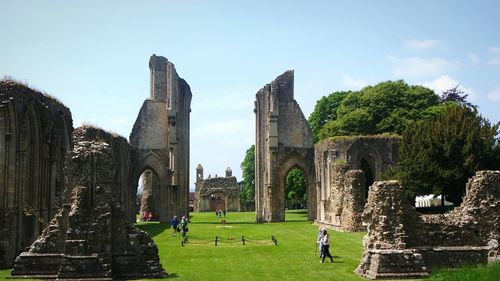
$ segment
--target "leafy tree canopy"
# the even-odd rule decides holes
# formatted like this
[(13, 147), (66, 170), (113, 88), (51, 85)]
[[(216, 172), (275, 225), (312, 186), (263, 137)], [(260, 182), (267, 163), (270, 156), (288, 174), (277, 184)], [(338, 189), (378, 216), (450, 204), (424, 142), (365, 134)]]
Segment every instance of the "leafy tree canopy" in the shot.
[(382, 82), (374, 86), (368, 86), (359, 91), (345, 91), (335, 92), (319, 100), (309, 118), (309, 122), (313, 132), (315, 142), (328, 137), (344, 135), (373, 135), (387, 132), (401, 134), (410, 123), (416, 120), (435, 117), (445, 109), (440, 102), (439, 96), (429, 89), (421, 86), (410, 86), (402, 80)]
[(425, 114), (432, 114), (426, 110), (439, 104), (439, 97), (430, 89), (420, 86), (410, 86), (401, 80), (396, 81), (388, 81), (380, 83), (374, 86), (368, 86), (357, 92), (351, 92), (342, 100), (336, 111), (337, 118), (329, 121), (319, 130), (319, 139), (340, 135), (357, 135), (361, 134), (368, 135), (389, 132), (401, 134), (408, 125), (415, 120), (425, 117)]
[(306, 180), (302, 170), (298, 168), (292, 168), (288, 173), (285, 180), (285, 201), (287, 202), (287, 206), (293, 208), (298, 205), (302, 204), (305, 205), (307, 199), (306, 186)]
[(320, 130), (328, 121), (337, 119), (336, 111), (341, 102), (347, 95), (351, 93), (350, 91), (340, 91), (338, 92), (334, 92), (327, 96), (324, 96), (317, 101), (314, 111), (311, 114), (308, 120), (309, 123), (313, 132), (314, 142), (318, 142), (318, 134)]
[(240, 192), (240, 200), (244, 202), (250, 202), (255, 200), (255, 145), (253, 145), (246, 151), (244, 159), (240, 166), (242, 170), (243, 184), (243, 188)]
[(477, 110), (473, 107), (460, 106), (456, 103), (446, 105), (442, 114), (433, 119), (421, 120), (413, 123), (404, 131), (400, 148), (400, 156), (399, 163), (395, 170), (394, 175), (402, 181), (410, 196), (429, 194), (443, 194), (452, 202), (459, 204), (464, 193), (466, 181), (478, 170), (485, 169), (500, 169), (500, 149), (498, 142), (499, 127), (500, 123), (492, 125), (485, 119), (478, 114)]

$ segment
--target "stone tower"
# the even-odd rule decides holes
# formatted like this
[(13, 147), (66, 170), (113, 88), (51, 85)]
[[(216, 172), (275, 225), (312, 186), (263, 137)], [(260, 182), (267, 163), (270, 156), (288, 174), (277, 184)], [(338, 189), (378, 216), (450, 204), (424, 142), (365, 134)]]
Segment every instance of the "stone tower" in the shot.
[(203, 180), (203, 168), (201, 164), (198, 164), (196, 170), (196, 182), (198, 182), (202, 180)]
[[(156, 210), (160, 222), (168, 222), (173, 215), (187, 215), (189, 209), (188, 205), (189, 199), (189, 118), (192, 94), (189, 86), (177, 73), (174, 65), (164, 57), (152, 55), (149, 62), (150, 74), (150, 98), (145, 101), (139, 113), (130, 136), (130, 142), (134, 149), (134, 159), (135, 171), (134, 176), (137, 180), (142, 175), (148, 177), (153, 189), (151, 193), (160, 198), (153, 201), (159, 203)], [(153, 173), (143, 173), (147, 170)]]
[(226, 178), (231, 177), (232, 177), (232, 171), (230, 167), (227, 167), (226, 172), (225, 170), (226, 176)]
[(316, 202), (314, 160), (314, 149), (311, 129), (298, 104), (294, 99), (294, 71), (287, 71), (259, 91), (256, 95), (255, 109), (256, 119), (256, 137), (255, 198), (256, 222), (284, 221), (285, 217), (284, 194), (285, 186), (285, 177), (292, 168), (298, 168), (302, 170), (307, 182), (307, 204), (309, 221), (316, 218)]

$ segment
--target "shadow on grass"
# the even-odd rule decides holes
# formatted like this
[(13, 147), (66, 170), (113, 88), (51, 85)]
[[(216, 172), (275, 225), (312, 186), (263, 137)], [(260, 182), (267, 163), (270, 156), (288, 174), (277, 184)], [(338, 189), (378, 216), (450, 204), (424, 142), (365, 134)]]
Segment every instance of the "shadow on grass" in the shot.
[(147, 223), (145, 224), (140, 224), (136, 225), (136, 227), (142, 230), (147, 232), (152, 238), (158, 235), (167, 229), (170, 228), (170, 225), (166, 224), (156, 223)]
[(168, 277), (166, 278), (168, 279), (172, 279), (180, 277), (175, 273), (169, 273)]

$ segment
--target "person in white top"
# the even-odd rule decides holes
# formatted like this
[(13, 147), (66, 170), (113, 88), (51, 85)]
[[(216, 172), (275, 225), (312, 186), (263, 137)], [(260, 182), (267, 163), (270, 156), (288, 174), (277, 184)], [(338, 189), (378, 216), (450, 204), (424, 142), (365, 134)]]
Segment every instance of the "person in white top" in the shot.
[(333, 263), (333, 258), (329, 251), (330, 243), (329, 235), (328, 234), (326, 230), (323, 230), (322, 247), (323, 252), (322, 257), (321, 263), (323, 263), (326, 257), (329, 257), (331, 262)]

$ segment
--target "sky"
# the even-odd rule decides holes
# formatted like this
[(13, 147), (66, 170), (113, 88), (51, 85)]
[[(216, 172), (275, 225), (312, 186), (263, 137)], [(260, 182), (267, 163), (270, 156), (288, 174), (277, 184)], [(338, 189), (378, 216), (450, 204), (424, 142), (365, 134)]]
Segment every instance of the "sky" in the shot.
[(226, 168), (231, 167), (235, 176), (241, 181), (240, 166), (246, 151), (255, 141), (254, 101), (256, 92), (288, 69), (295, 70), (295, 97), (307, 119), (319, 98), (337, 90), (355, 90), (384, 81), (403, 79), (408, 83), (427, 86), (439, 93), (457, 85), (468, 94), (471, 102), (479, 106), (480, 113), (492, 122), (500, 122), (500, 1), (292, 1), (225, 0), (211, 1), (123, 1), (14, 1), (0, 0), (0, 76), (13, 78), (57, 98), (71, 109), (74, 128), (84, 123), (94, 124), (128, 138), (142, 103), (149, 95), (149, 57), (153, 54), (166, 57), (175, 64), (178, 74), (188, 82), (193, 94), (191, 109), (190, 188), (194, 190), (195, 168), (198, 163), (203, 164), (205, 176), (223, 175)]

